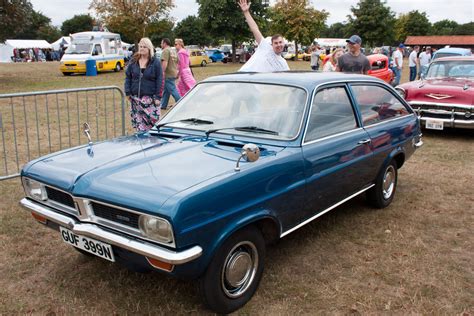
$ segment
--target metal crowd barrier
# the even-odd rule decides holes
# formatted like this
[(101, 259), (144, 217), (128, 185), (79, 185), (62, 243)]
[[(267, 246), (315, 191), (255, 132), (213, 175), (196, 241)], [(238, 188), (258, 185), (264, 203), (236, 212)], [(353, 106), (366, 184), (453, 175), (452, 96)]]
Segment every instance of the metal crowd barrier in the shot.
[(22, 165), (35, 158), (56, 151), (87, 143), (87, 139), (82, 132), (82, 124), (87, 121), (91, 127), (91, 135), (96, 141), (127, 134), (125, 115), (125, 96), (122, 90), (115, 86), (97, 87), (21, 93), (0, 94), (0, 181), (19, 176)]

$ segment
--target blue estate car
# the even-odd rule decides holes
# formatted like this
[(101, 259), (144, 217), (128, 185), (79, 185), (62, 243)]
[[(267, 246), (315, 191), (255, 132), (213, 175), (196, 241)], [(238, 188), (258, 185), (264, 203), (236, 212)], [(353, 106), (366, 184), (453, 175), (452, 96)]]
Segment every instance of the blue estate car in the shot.
[(398, 180), (397, 171), (422, 143), (419, 120), (410, 107), (389, 85), (374, 77), (337, 73), (286, 72), (261, 74), (238, 73), (208, 78), (194, 87), (151, 131), (82, 146), (51, 154), (28, 163), (22, 170), (22, 182), (27, 196), (20, 202), (40, 222), (59, 231), (58, 236), (84, 254), (92, 254), (107, 260), (119, 262), (135, 270), (156, 270), (180, 278), (197, 279), (204, 303), (215, 312), (228, 313), (237, 310), (250, 300), (257, 288), (263, 273), (266, 244), (289, 234), (355, 196), (365, 193), (370, 203), (379, 209), (388, 206), (394, 197)]

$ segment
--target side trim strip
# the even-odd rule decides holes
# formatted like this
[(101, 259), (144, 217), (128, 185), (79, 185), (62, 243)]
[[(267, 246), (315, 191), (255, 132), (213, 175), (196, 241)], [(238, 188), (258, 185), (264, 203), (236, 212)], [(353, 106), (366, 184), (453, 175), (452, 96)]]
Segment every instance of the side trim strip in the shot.
[(339, 202), (319, 213), (301, 223), (294, 227), (284, 232), (280, 235), (280, 238), (282, 238), (289, 234), (305, 225), (328, 212), (342, 204), (356, 196), (366, 191), (376, 185), (374, 183), (366, 188), (350, 196)]

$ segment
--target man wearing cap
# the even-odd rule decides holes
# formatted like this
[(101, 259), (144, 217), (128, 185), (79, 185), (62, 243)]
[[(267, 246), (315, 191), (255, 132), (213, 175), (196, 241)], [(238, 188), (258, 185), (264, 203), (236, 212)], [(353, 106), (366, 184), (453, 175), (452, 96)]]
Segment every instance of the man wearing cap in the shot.
[(393, 86), (397, 86), (400, 82), (403, 64), (403, 53), (405, 46), (401, 43), (395, 51), (393, 52), (392, 57), (394, 65), (393, 64), (394, 75), (394, 79), (392, 83)]
[(345, 54), (338, 58), (337, 63), (336, 71), (351, 73), (366, 74), (370, 68), (370, 64), (368, 59), (361, 51), (361, 45), (362, 39), (357, 35), (352, 35), (347, 41), (349, 52)]

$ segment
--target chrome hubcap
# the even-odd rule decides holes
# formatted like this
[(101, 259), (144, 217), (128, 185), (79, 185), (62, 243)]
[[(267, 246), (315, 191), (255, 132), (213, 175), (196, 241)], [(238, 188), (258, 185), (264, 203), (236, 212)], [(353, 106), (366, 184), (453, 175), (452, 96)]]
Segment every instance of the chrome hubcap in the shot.
[(393, 166), (389, 166), (386, 171), (384, 176), (383, 183), (383, 197), (385, 200), (389, 199), (392, 195), (394, 190), (395, 184), (395, 180), (396, 174), (394, 169)]
[(236, 298), (242, 295), (249, 287), (251, 285), (256, 273), (258, 265), (258, 253), (254, 244), (248, 241), (246, 241), (238, 244), (230, 251), (226, 259), (222, 273), (222, 287), (226, 295), (231, 298)]

